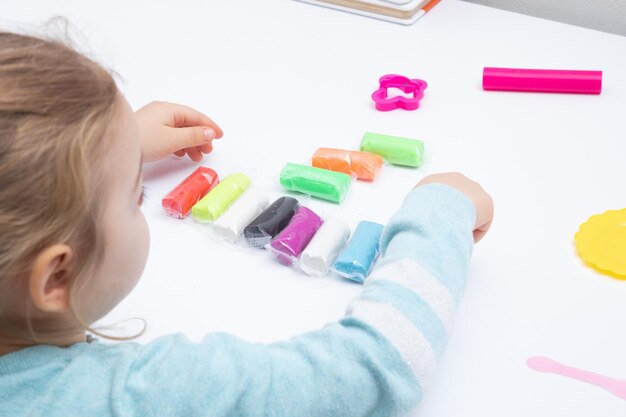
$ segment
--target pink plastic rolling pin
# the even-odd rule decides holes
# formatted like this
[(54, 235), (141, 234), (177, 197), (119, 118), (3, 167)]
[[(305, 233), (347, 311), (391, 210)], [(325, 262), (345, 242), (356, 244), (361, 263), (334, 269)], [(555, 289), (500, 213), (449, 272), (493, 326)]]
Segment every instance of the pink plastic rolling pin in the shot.
[(483, 71), (483, 90), (490, 90), (516, 91), (537, 92), (568, 93), (589, 94), (600, 94), (602, 87), (602, 71), (566, 70), (522, 69), (507, 68), (485, 67)]

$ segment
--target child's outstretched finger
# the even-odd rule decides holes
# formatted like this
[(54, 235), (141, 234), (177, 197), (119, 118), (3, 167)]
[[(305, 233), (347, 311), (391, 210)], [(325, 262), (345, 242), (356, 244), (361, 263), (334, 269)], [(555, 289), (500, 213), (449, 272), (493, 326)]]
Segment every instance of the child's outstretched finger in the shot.
[(204, 154), (208, 154), (212, 152), (213, 149), (212, 142), (210, 142), (206, 144), (199, 147), (200, 151)]
[(203, 156), (201, 152), (195, 147), (189, 147), (191, 148), (186, 148), (185, 151), (191, 160), (195, 162), (199, 162), (202, 160)]
[(215, 136), (216, 132), (211, 128), (198, 126), (199, 127), (173, 128), (165, 128), (169, 131), (166, 145), (169, 149), (171, 154), (182, 149), (188, 150), (192, 148), (196, 149), (197, 154), (201, 155), (201, 146), (210, 145)]

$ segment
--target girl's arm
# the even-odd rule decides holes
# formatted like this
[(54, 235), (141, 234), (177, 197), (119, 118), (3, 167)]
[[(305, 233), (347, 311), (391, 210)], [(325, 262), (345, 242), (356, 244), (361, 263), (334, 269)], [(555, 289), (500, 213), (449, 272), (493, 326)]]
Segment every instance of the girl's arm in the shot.
[(362, 294), (350, 303), (345, 317), (338, 322), (283, 342), (268, 345), (247, 343), (227, 334), (210, 334), (199, 344), (190, 343), (181, 336), (166, 337), (140, 348), (130, 366), (118, 373), (119, 383), (125, 386), (117, 392), (125, 394), (123, 404), (132, 406), (133, 415), (156, 413), (160, 415), (255, 416), (391, 416), (404, 414), (417, 405), (444, 349), (454, 310), (464, 289), (473, 243), (473, 231), (487, 228), (494, 210), (485, 216), (485, 206), (492, 204), (488, 195), (474, 182), (474, 194), (441, 184), (420, 185), (406, 197), (402, 207), (386, 226), (382, 239), (382, 259), (366, 282)]

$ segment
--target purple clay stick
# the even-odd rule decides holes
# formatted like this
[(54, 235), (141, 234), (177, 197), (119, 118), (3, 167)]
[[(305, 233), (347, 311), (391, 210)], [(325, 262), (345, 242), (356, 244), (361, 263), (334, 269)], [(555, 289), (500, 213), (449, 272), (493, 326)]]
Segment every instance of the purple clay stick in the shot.
[(308, 208), (301, 206), (297, 210), (287, 227), (271, 241), (271, 250), (282, 264), (289, 266), (293, 265), (297, 258), (304, 250), (322, 224), (322, 220), (318, 215)]

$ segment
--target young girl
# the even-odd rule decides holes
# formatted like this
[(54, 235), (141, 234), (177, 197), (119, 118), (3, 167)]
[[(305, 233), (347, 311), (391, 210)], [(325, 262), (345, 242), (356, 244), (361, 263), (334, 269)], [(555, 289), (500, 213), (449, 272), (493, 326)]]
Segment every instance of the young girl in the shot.
[(62, 43), (9, 33), (0, 33), (0, 416), (344, 416), (390, 416), (407, 414), (420, 400), (433, 369), (442, 354), (455, 307), (464, 288), (472, 247), (489, 228), (494, 210), (491, 199), (479, 185), (459, 174), (442, 174), (426, 177), (406, 198), (403, 205), (386, 227), (381, 241), (382, 259), (341, 321), (289, 340), (268, 345), (247, 343), (227, 334), (212, 334), (196, 345), (181, 335), (166, 336), (146, 345), (127, 343), (111, 345), (86, 338), (89, 325), (105, 315), (131, 291), (143, 271), (148, 251), (148, 229), (141, 210), (141, 162), (153, 161), (172, 153), (198, 161), (212, 149), (211, 141), (222, 136), (220, 128), (207, 117), (187, 107), (154, 102), (134, 114), (107, 71)]

